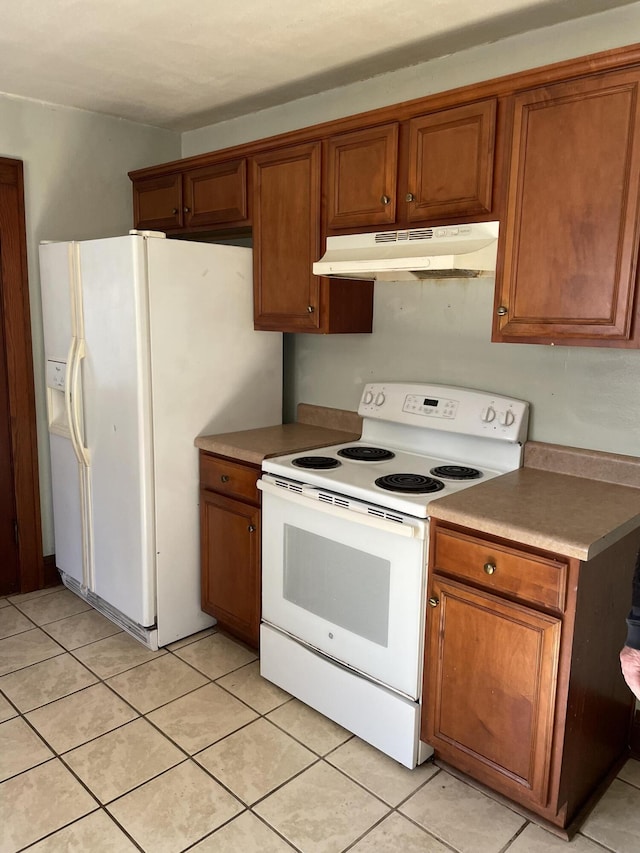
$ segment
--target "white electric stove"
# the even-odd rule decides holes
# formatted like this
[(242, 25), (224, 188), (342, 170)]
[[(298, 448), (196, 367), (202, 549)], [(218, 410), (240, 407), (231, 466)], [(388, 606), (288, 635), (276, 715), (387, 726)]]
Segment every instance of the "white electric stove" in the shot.
[(419, 740), (419, 710), (421, 695), (430, 502), (521, 467), (528, 422), (528, 403), (480, 391), (429, 384), (376, 383), (365, 386), (358, 411), (363, 418), (362, 437), (357, 441), (264, 460), (260, 487), (263, 493), (262, 519), (263, 623), (261, 630), (261, 671), (264, 676), (410, 768), (426, 758), (431, 750)]

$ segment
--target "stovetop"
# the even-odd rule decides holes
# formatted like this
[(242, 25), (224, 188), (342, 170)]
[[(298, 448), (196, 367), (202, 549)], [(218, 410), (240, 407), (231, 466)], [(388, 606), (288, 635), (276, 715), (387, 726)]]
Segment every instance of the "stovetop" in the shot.
[[(416, 517), (427, 518), (430, 501), (473, 486), (520, 467), (528, 417), (528, 403), (474, 390), (427, 384), (377, 383), (365, 386), (358, 411), (363, 417), (363, 434), (358, 441), (265, 459), (263, 465), (264, 472), (318, 489), (387, 508)], [(468, 471), (464, 479), (456, 479), (431, 470), (443, 466), (478, 469), (479, 477)], [(417, 491), (404, 491), (403, 485), (413, 486), (416, 477), (420, 479)], [(347, 458), (354, 450), (365, 456), (365, 460)], [(390, 478), (393, 490), (386, 489), (381, 478)]]
[[(359, 445), (370, 446), (369, 442), (353, 442), (346, 444), (324, 447), (312, 452), (296, 453), (264, 460), (263, 471), (337, 494), (343, 494), (359, 500), (390, 508), (402, 513), (418, 517), (427, 517), (429, 501), (456, 492), (471, 485), (486, 481), (505, 472), (482, 468), (480, 478), (465, 480), (454, 480), (433, 475), (430, 469), (446, 464), (460, 465), (460, 461), (412, 453), (394, 448), (387, 448), (394, 452), (394, 459), (376, 462), (362, 462), (341, 458), (337, 451)], [(417, 494), (389, 491), (376, 484), (376, 479), (397, 474), (415, 474), (442, 483), (443, 487), (437, 491)], [(337, 467), (317, 469), (303, 469), (295, 465), (293, 461), (301, 457), (308, 458), (320, 457), (340, 462)]]

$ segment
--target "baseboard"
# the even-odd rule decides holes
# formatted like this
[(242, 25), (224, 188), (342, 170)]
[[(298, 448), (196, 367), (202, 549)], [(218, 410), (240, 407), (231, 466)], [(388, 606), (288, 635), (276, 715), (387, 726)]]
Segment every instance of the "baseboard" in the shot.
[(56, 561), (55, 554), (44, 556), (43, 561), (43, 588), (56, 585), (61, 583), (60, 577), (56, 565)]

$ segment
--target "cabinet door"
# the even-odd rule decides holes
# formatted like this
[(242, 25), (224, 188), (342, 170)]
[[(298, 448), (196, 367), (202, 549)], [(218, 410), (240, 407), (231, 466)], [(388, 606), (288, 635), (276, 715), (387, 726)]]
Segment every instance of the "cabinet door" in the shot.
[(320, 257), (320, 142), (270, 152), (256, 157), (253, 162), (254, 323), (257, 329), (288, 331), (315, 330), (320, 326), (319, 277), (312, 274), (312, 264)]
[(596, 76), (537, 89), (514, 96), (512, 148), (506, 218), (501, 236), (502, 274), (497, 280), (494, 340), (603, 344), (628, 341), (632, 335), (633, 304), (640, 231), (639, 202), (640, 176), (640, 145), (639, 70)]
[(409, 222), (439, 219), (456, 215), (465, 217), (490, 212), (492, 208), (492, 191), (495, 139), (496, 111), (497, 99), (490, 99), (481, 102), (445, 110), (412, 119), (409, 123), (409, 159), (407, 189), (407, 217)]
[(260, 512), (259, 508), (201, 489), (200, 512), (202, 609), (217, 618), (221, 626), (251, 645), (257, 647), (259, 642), (260, 603)]
[(395, 123), (331, 137), (328, 142), (327, 184), (328, 188), (328, 213), (327, 228), (332, 229), (386, 225), (396, 222), (396, 210), (398, 124)]
[(475, 778), (523, 803), (546, 804), (548, 790), (561, 622), (557, 619), (435, 575), (432, 582), (427, 617), (427, 642), (425, 652), (425, 691), (422, 714), (422, 738), (430, 743), (441, 757)]
[(182, 227), (182, 178), (180, 174), (172, 174), (164, 176), (138, 179), (133, 181), (133, 199), (135, 228), (142, 230), (149, 229), (165, 230)]
[(192, 226), (230, 224), (241, 224), (247, 222), (247, 202), (246, 159), (242, 158), (226, 162), (191, 170), (184, 173), (184, 219), (186, 227)]

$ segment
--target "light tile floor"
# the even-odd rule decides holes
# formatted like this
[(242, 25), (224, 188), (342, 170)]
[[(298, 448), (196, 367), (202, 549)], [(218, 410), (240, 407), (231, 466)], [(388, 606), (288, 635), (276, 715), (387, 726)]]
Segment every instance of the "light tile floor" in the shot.
[(430, 763), (410, 772), (260, 677), (255, 654), (212, 628), (153, 654), (65, 589), (59, 588), (0, 599), (0, 853), (68, 851), (174, 853), (189, 850), (198, 853), (337, 853), (348, 850), (357, 853), (570, 853), (640, 852), (640, 762), (630, 759), (570, 845)]

